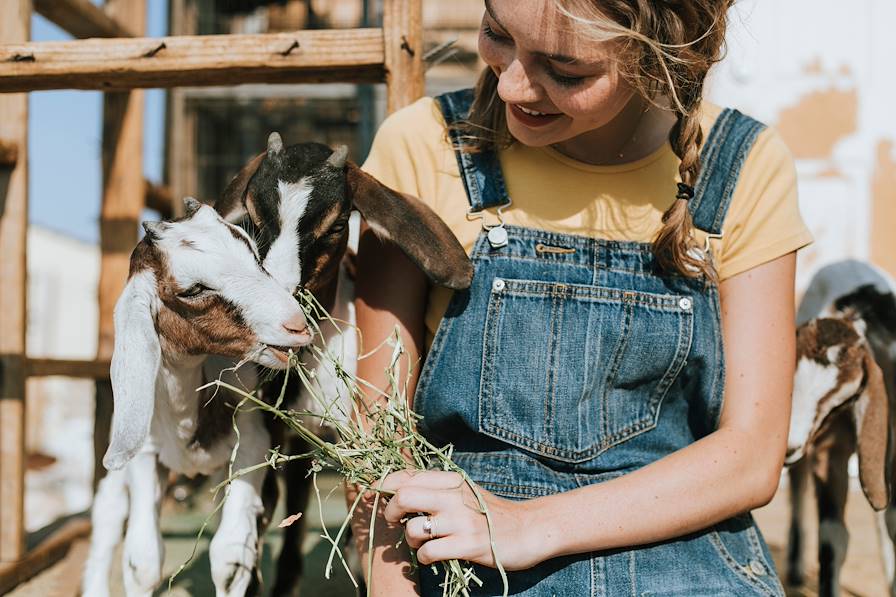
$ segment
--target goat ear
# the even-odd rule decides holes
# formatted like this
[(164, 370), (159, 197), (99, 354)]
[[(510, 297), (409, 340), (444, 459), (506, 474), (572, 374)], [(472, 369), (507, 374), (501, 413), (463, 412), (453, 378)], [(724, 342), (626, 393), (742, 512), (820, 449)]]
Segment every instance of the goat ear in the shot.
[(268, 152), (263, 152), (255, 157), (235, 175), (225, 189), (221, 197), (215, 204), (215, 208), (221, 217), (230, 223), (239, 223), (247, 214), (247, 210), (251, 213), (253, 209), (249, 204), (253, 200), (251, 196), (246, 195), (249, 183)]
[(160, 344), (154, 325), (157, 297), (155, 276), (147, 270), (136, 272), (130, 279), (116, 305), (114, 313), (114, 350), (111, 365), (111, 381), (113, 390), (114, 404), (110, 444), (102, 461), (107, 470), (120, 470), (141, 449), (149, 433), (154, 408), (156, 380), (161, 358)]
[(879, 511), (887, 507), (889, 503), (889, 481), (887, 472), (890, 468), (887, 462), (888, 425), (888, 400), (882, 372), (870, 353), (865, 356), (864, 363), (866, 379), (865, 388), (853, 405), (853, 413), (856, 430), (860, 482), (866, 497), (873, 508)]
[(359, 211), (376, 234), (397, 244), (403, 251), (427, 276), (435, 284), (458, 290), (468, 288), (472, 281), (473, 267), (462, 246), (448, 227), (432, 210), (416, 198), (390, 189), (349, 161), (346, 166), (346, 178), (348, 191), (355, 207)]

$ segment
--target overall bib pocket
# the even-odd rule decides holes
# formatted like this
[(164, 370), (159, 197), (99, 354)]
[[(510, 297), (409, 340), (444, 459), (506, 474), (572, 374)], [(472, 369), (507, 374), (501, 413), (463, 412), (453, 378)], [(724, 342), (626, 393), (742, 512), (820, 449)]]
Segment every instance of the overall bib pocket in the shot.
[(493, 281), (487, 310), (479, 403), (479, 432), (544, 457), (571, 463), (587, 461), (605, 450), (655, 426), (664, 395), (683, 366), (690, 348), (693, 325), (692, 300), (687, 296), (657, 294), (594, 286), (527, 280), (497, 278)]

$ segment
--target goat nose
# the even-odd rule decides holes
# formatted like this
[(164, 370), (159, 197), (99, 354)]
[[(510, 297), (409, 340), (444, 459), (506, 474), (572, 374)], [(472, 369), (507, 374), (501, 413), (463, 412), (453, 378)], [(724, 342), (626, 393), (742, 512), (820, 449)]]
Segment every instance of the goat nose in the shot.
[(283, 325), (287, 332), (294, 334), (307, 335), (309, 334), (308, 326), (305, 318), (302, 314), (298, 314), (287, 321)]

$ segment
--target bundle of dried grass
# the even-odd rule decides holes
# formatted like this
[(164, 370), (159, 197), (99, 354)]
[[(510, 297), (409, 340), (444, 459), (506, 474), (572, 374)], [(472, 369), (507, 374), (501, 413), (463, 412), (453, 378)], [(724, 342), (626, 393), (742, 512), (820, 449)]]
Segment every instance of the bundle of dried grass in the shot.
[[(225, 489), (232, 479), (262, 467), (279, 467), (296, 458), (313, 458), (313, 475), (325, 468), (333, 469), (342, 475), (347, 483), (356, 485), (359, 491), (336, 535), (331, 537), (322, 521), (323, 537), (332, 545), (324, 574), (328, 579), (337, 556), (357, 588), (357, 583), (343, 558), (339, 545), (355, 511), (366, 494), (373, 494), (372, 512), (378, 512), (380, 499), (389, 494), (380, 487), (387, 474), (400, 470), (438, 470), (458, 473), (472, 489), (491, 530), (492, 522), (484, 500), (478, 488), (451, 459), (452, 446), (437, 448), (415, 430), (420, 417), (408, 407), (407, 380), (399, 380), (399, 364), (406, 354), (397, 330), (388, 340), (359, 359), (363, 359), (380, 350), (392, 350), (390, 364), (386, 371), (390, 387), (384, 392), (348, 372), (336, 354), (312, 345), (298, 355), (290, 355), (290, 366), (280, 394), (273, 404), (265, 402), (257, 393), (217, 380), (203, 387), (223, 388), (242, 398), (239, 408), (255, 408), (263, 410), (281, 421), (311, 446), (311, 452), (304, 454), (285, 454), (274, 448), (267, 461), (246, 469), (234, 471), (216, 490)], [(483, 585), (470, 564), (455, 560), (440, 563), (444, 570), (443, 597), (469, 596), (470, 583)], [(319, 364), (327, 364), (351, 397), (350, 404), (351, 413), (343, 412), (344, 402), (325, 396), (313, 373)], [(316, 411), (297, 411), (284, 407), (286, 384), (289, 375), (297, 375), (318, 406)], [(343, 330), (350, 324), (330, 317), (309, 293), (305, 293), (300, 297), (309, 322), (323, 322)], [(307, 422), (315, 420), (335, 433), (335, 441), (327, 441)], [(491, 547), (495, 562), (504, 582), (504, 596), (509, 589), (491, 532)], [(373, 555), (375, 517), (371, 516), (368, 538), (368, 554)], [(363, 388), (380, 399), (371, 402), (363, 400)], [(369, 595), (373, 585), (368, 578), (366, 583)], [(321, 332), (319, 325), (314, 323), (317, 335)]]

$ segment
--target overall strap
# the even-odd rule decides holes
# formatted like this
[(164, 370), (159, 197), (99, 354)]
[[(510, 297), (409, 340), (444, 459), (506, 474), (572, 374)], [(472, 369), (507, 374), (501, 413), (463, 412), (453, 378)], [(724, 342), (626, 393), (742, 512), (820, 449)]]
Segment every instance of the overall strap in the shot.
[(712, 235), (720, 235), (725, 217), (737, 184), (742, 167), (750, 150), (758, 137), (765, 127), (762, 123), (733, 109), (725, 109), (719, 116), (711, 130), (701, 152), (701, 169), (695, 189), (695, 197), (689, 202), (694, 226)]
[(473, 89), (464, 89), (435, 96), (444, 118), (449, 127), (449, 137), (453, 146), (459, 169), (471, 207), (470, 212), (478, 212), (484, 209), (506, 205), (510, 202), (497, 153), (490, 151), (473, 153), (462, 151), (463, 141), (460, 131), (450, 126), (467, 118), (473, 101)]

